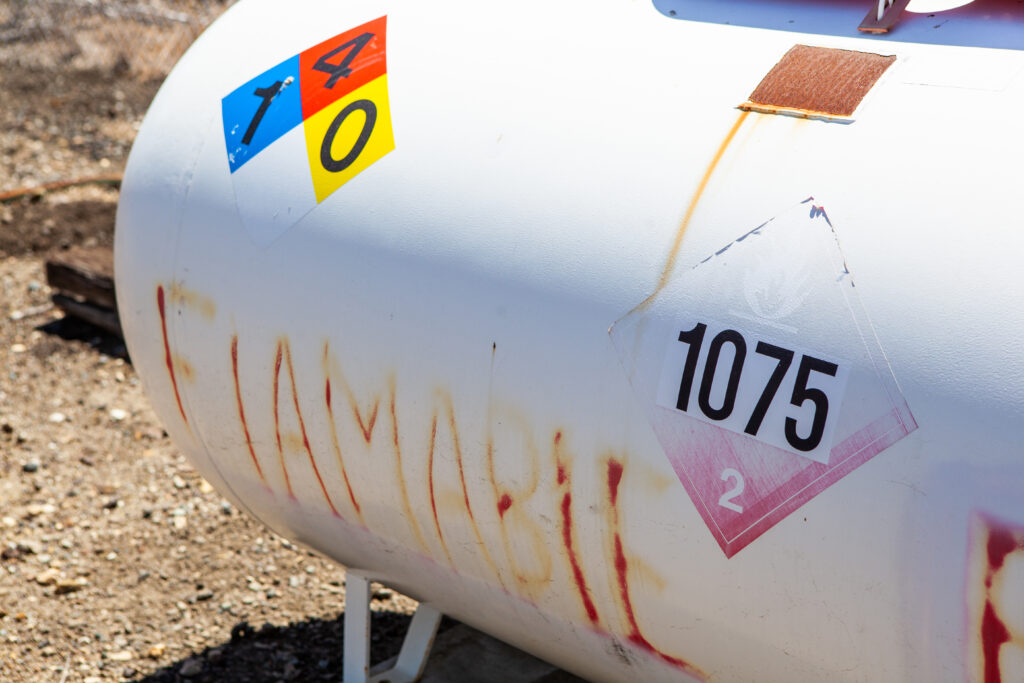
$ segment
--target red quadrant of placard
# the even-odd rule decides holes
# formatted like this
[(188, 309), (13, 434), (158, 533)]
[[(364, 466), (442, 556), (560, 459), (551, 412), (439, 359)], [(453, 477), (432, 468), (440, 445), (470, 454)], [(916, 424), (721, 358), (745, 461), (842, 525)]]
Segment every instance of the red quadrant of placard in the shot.
[[(902, 410), (896, 407), (833, 447), (829, 464), (821, 464), (768, 445), (756, 443), (744, 436), (685, 417), (687, 428), (681, 428), (680, 420), (662, 416), (654, 420), (653, 425), (673, 467), (707, 525), (727, 557), (731, 557), (806, 502), (915, 429), (917, 425), (901, 400)], [(735, 487), (735, 482), (719, 475), (728, 468), (737, 473), (743, 480), (742, 495), (730, 498), (730, 502), (743, 504), (739, 509), (730, 509), (721, 503), (722, 496)]]
[[(386, 73), (386, 46), (385, 41), (386, 15), (333, 37), (300, 53), (300, 83), (303, 120), (307, 119), (346, 94)], [(336, 77), (330, 71), (331, 67), (343, 67), (352, 71), (345, 76)], [(316, 67), (321, 58), (326, 58), (320, 67)], [(336, 50), (335, 54), (326, 56)]]

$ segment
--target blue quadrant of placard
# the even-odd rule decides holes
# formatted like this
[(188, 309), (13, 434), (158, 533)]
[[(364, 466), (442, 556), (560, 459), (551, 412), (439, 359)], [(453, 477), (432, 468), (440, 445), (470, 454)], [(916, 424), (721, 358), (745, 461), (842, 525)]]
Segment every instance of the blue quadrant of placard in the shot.
[[(298, 54), (259, 75), (222, 99), (222, 114), (228, 161), (232, 173), (294, 127), (302, 123), (301, 91), (299, 81), (300, 60)], [(269, 88), (278, 82), (283, 83), (259, 121), (248, 144), (241, 142), (266, 98), (256, 94), (256, 90)]]

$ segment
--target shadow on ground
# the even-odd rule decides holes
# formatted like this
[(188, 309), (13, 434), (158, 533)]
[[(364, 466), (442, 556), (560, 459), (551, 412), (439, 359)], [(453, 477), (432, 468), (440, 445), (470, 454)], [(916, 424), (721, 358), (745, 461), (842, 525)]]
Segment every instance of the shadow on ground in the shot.
[[(342, 681), (343, 612), (336, 620), (311, 619), (283, 626), (266, 625), (255, 627), (246, 622), (237, 623), (232, 630), (230, 640), (183, 660), (178, 661), (137, 680), (146, 683), (274, 683), (280, 681)], [(374, 611), (371, 615), (371, 663), (376, 664), (397, 655), (412, 615)], [(455, 623), (446, 620), (441, 624), (443, 629)]]
[[(86, 343), (98, 352), (114, 358), (121, 358), (130, 363), (130, 359), (124, 342), (121, 338), (90, 323), (73, 316), (67, 316), (41, 325), (35, 329), (66, 341), (77, 341)], [(44, 356), (61, 350), (59, 343), (49, 344), (44, 343), (37, 346), (34, 352)]]

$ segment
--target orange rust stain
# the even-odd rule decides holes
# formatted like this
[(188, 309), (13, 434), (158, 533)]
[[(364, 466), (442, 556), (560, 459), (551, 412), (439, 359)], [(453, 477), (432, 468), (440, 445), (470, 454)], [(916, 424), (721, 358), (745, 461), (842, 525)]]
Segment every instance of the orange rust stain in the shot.
[(185, 358), (179, 355), (175, 355), (173, 358), (173, 362), (175, 366), (180, 373), (182, 378), (187, 382), (191, 383), (195, 383), (195, 370), (193, 365)]
[(434, 480), (434, 461), (437, 433), (438, 415), (436, 409), (432, 418), (430, 440), (428, 451), (428, 484), (431, 508), (436, 531), (443, 550), (448, 560), (450, 566), (455, 570), (455, 565), (446, 542), (444, 536), (440, 523), (437, 507)]
[(253, 463), (264, 486), (269, 486), (255, 453), (245, 414), (243, 401), (240, 389), (240, 385), (238, 361), (238, 335), (234, 334), (231, 340), (231, 352), (232, 368), (237, 407), (247, 446)]
[(291, 499), (295, 500), (295, 496), (291, 484), (289, 475), (285, 461), (280, 428), (279, 409), (279, 384), (280, 372), (283, 356), (283, 342), (279, 340), (276, 347), (273, 381), (272, 385), (273, 399), (273, 412), (277, 451), (285, 482), (288, 495)]
[(208, 320), (213, 320), (216, 315), (216, 305), (212, 299), (187, 288), (178, 283), (172, 283), (170, 291), (170, 299), (183, 307), (191, 308), (199, 311), (202, 316)]
[(389, 379), (389, 388), (390, 398), (389, 405), (392, 424), (393, 445), (395, 457), (396, 471), (404, 514), (408, 520), (418, 542), (425, 554), (430, 557), (430, 551), (412, 509), (403, 470), (401, 449), (399, 439), (399, 430), (397, 422), (396, 395), (395, 380), (393, 376)]
[(677, 229), (668, 257), (660, 275), (655, 289), (637, 308), (646, 307), (663, 288), (667, 285), (675, 267), (681, 245), (688, 226), (706, 188), (715, 170), (735, 136), (748, 116), (749, 111), (741, 111), (736, 121), (722, 142), (708, 166), (693, 196), (681, 222)]
[(600, 619), (576, 551), (574, 536), (574, 525), (572, 513), (572, 503), (571, 482), (569, 476), (569, 465), (566, 461), (561, 451), (562, 431), (557, 431), (554, 438), (554, 448), (558, 486), (563, 492), (560, 508), (562, 537), (574, 582), (582, 604), (588, 619), (595, 627), (599, 627)]
[(513, 501), (511, 497), (508, 493), (503, 493), (500, 498), (497, 504), (497, 509), (500, 517), (504, 518), (506, 513), (512, 505)]
[(668, 664), (684, 670), (691, 674), (706, 679), (706, 675), (696, 667), (684, 660), (659, 649), (649, 641), (640, 628), (632, 602), (629, 584), (629, 565), (624, 549), (621, 531), (621, 521), (618, 506), (618, 494), (624, 470), (623, 463), (611, 456), (607, 461), (607, 478), (612, 541), (614, 554), (613, 561), (620, 602), (629, 628), (628, 639), (635, 646), (657, 656)]
[[(329, 358), (329, 342), (324, 342), (323, 367), (325, 375), (325, 401), (332, 443), (339, 466), (350, 500), (357, 516), (365, 528), (366, 525), (361, 510), (349, 478), (340, 446), (332, 403), (332, 391)], [(363, 425), (360, 412), (353, 401), (352, 406), (357, 420), (368, 444), (369, 438)], [(370, 425), (370, 433), (372, 436), (372, 425), (376, 417), (376, 403)], [(345, 382), (345, 386), (351, 396), (351, 391)]]
[(166, 311), (165, 292), (162, 285), (158, 285), (156, 294), (159, 314), (161, 322), (161, 327), (165, 356), (165, 363), (170, 379), (179, 412), (184, 423), (188, 426), (188, 421), (183, 406), (177, 382), (176, 374), (169, 343), (166, 320)]
[(283, 347), (283, 351), (292, 391), (293, 404), (299, 424), (303, 447), (307, 453), (310, 463), (323, 495), (333, 515), (341, 518), (327, 490), (323, 480), (309, 441), (302, 412), (300, 407), (289, 341), (285, 339), (279, 343), (279, 349)]
[(748, 106), (766, 105), (777, 110), (786, 110), (849, 117), (881, 76), (896, 60), (896, 55), (886, 56), (877, 54), (797, 44), (792, 47), (763, 79), (749, 98)]

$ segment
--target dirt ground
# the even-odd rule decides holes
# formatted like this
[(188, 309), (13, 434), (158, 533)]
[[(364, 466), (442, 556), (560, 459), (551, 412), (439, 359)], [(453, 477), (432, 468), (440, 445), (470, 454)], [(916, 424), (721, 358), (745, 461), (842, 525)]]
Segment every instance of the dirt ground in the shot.
[[(111, 244), (117, 193), (111, 185), (85, 185), (55, 192), (33, 193), (0, 204), (0, 681), (291, 681), (341, 680), (341, 631), (344, 603), (344, 570), (275, 535), (228, 504), (189, 465), (167, 437), (150, 408), (120, 340), (62, 314), (52, 306), (43, 268), (46, 256), (75, 245)], [(159, 78), (134, 77), (121, 59), (108, 66), (64, 60), (23, 59), (37, 44), (13, 45), (0, 33), (0, 193), (50, 182), (119, 172)], [(374, 662), (395, 654), (415, 602), (380, 588), (374, 595)], [(4, 29), (5, 14), (13, 5), (0, 0), (0, 29)]]

